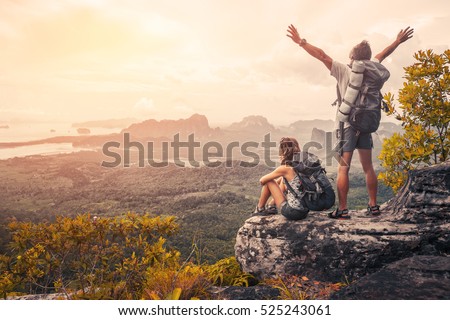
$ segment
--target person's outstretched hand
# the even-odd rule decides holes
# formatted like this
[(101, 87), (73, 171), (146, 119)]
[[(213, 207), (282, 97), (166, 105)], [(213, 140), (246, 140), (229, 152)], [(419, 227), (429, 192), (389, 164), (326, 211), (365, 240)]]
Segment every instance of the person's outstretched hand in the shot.
[(295, 43), (300, 44), (301, 40), (301, 39), (298, 32), (296, 28), (292, 25), (293, 24), (289, 25), (287, 32), (288, 32), (287, 36), (292, 39)]
[(402, 43), (406, 41), (411, 38), (412, 38), (414, 30), (408, 26), (407, 28), (403, 30), (403, 29), (398, 33), (397, 37), (397, 41), (400, 43)]

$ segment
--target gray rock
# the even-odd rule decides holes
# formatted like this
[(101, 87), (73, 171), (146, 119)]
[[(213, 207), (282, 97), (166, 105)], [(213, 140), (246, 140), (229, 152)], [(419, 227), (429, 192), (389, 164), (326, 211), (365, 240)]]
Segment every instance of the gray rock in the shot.
[(443, 221), (450, 222), (450, 163), (448, 160), (446, 163), (418, 170), (411, 171), (407, 182), (393, 199), (388, 202), (386, 210), (388, 210), (392, 216), (392, 220), (409, 223), (440, 223)]
[(419, 300), (436, 299), (450, 299), (450, 257), (434, 256), (414, 256), (391, 264), (373, 274), (363, 277), (353, 284), (332, 295), (331, 299), (351, 299), (374, 300), (415, 299)]
[(300, 221), (290, 221), (279, 215), (268, 217), (253, 217), (247, 220), (243, 227), (239, 230), (235, 247), (236, 257), (244, 271), (251, 273), (258, 278), (272, 277), (282, 274), (295, 274), (304, 275), (322, 281), (343, 281), (347, 278), (355, 278), (377, 270), (385, 264), (409, 256), (421, 246), (422, 240), (417, 227), (413, 225), (399, 224), (379, 219), (370, 219), (354, 215), (351, 221), (337, 221), (329, 219), (324, 213), (312, 213), (307, 219)]

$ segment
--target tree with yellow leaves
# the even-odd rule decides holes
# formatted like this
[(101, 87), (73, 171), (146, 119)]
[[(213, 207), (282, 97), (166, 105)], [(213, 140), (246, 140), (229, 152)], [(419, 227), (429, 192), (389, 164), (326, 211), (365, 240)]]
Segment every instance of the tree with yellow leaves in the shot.
[(384, 141), (382, 150), (379, 157), (385, 170), (379, 175), (383, 182), (397, 191), (406, 181), (408, 171), (423, 166), (440, 163), (449, 159), (450, 139), (449, 125), (450, 121), (450, 74), (449, 70), (450, 60), (450, 50), (446, 50), (441, 54), (436, 54), (431, 50), (415, 52), (414, 57), (417, 62), (404, 68), (406, 80), (399, 92), (400, 112), (395, 109), (394, 102), (394, 95), (388, 92), (384, 97), (388, 110), (388, 115), (394, 115), (396, 119), (402, 122), (403, 133), (397, 133)]

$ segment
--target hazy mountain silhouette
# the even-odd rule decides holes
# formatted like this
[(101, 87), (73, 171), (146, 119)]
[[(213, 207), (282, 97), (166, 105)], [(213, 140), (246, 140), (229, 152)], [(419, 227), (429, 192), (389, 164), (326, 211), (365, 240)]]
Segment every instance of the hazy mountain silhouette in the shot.
[[(107, 141), (123, 141), (123, 133), (130, 133), (131, 139), (141, 141), (172, 140), (176, 134), (180, 134), (180, 138), (185, 140), (188, 135), (195, 133), (195, 140), (203, 142), (216, 141), (223, 143), (228, 143), (232, 141), (263, 141), (265, 135), (270, 134), (271, 141), (277, 141), (283, 136), (291, 136), (297, 138), (302, 146), (310, 141), (323, 141), (326, 132), (333, 132), (335, 125), (333, 120), (298, 120), (287, 126), (276, 126), (270, 123), (267, 118), (259, 115), (250, 115), (245, 117), (240, 121), (223, 128), (212, 128), (206, 116), (197, 113), (186, 119), (172, 120), (160, 120), (150, 119), (130, 125), (119, 133), (104, 135), (80, 136), (60, 136), (44, 139), (25, 142), (0, 142), (0, 148), (6, 148), (47, 143), (71, 143), (75, 146), (82, 147), (101, 147)], [(394, 123), (382, 122), (378, 133), (373, 135), (375, 147), (379, 147), (383, 138), (390, 137), (393, 133), (402, 131), (402, 127)], [(101, 124), (106, 125), (110, 120), (103, 121), (91, 121), (86, 128)]]
[(295, 137), (302, 138), (307, 138), (311, 137), (311, 132), (312, 134), (313, 129), (319, 129), (324, 131), (329, 132), (333, 131), (335, 126), (335, 122), (331, 120), (324, 120), (317, 119), (313, 120), (299, 120), (294, 122), (288, 126), (281, 129)]
[(260, 133), (264, 134), (270, 132), (274, 132), (278, 130), (274, 125), (270, 124), (266, 118), (262, 116), (258, 115), (251, 115), (244, 118), (239, 122), (234, 122), (228, 127), (226, 127), (227, 130), (234, 131), (256, 133)]
[(129, 132), (132, 137), (141, 138), (145, 138), (152, 137), (150, 138), (166, 137), (170, 138), (177, 134), (184, 137), (194, 133), (196, 138), (205, 138), (212, 137), (218, 133), (221, 129), (214, 129), (209, 126), (208, 119), (203, 115), (195, 114), (190, 117), (191, 118), (175, 120), (163, 120), (159, 121), (152, 119), (146, 120), (142, 122), (133, 124), (126, 128), (121, 133)]

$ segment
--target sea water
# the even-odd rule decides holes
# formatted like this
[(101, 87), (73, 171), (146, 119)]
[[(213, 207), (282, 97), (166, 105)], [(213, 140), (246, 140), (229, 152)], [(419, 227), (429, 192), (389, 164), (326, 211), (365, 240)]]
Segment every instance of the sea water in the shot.
[[(54, 137), (65, 136), (82, 136), (77, 132), (77, 128), (72, 127), (71, 123), (10, 123), (6, 124), (0, 123), (3, 126), (8, 126), (8, 128), (0, 128), (0, 142), (25, 142), (45, 139)], [(0, 160), (17, 157), (21, 157), (33, 155), (45, 155), (74, 152), (84, 150), (84, 148), (73, 147), (71, 143), (46, 143), (40, 144), (7, 148), (0, 148)], [(88, 128), (91, 132), (90, 135), (100, 135), (121, 132), (120, 128), (107, 129), (105, 128)]]
[(42, 144), (27, 146), (23, 146), (11, 148), (0, 148), (0, 160), (3, 160), (18, 157), (22, 157), (34, 155), (48, 155), (57, 154), (68, 153), (85, 150), (89, 150), (90, 149), (83, 148), (73, 147), (71, 143), (46, 143)]

